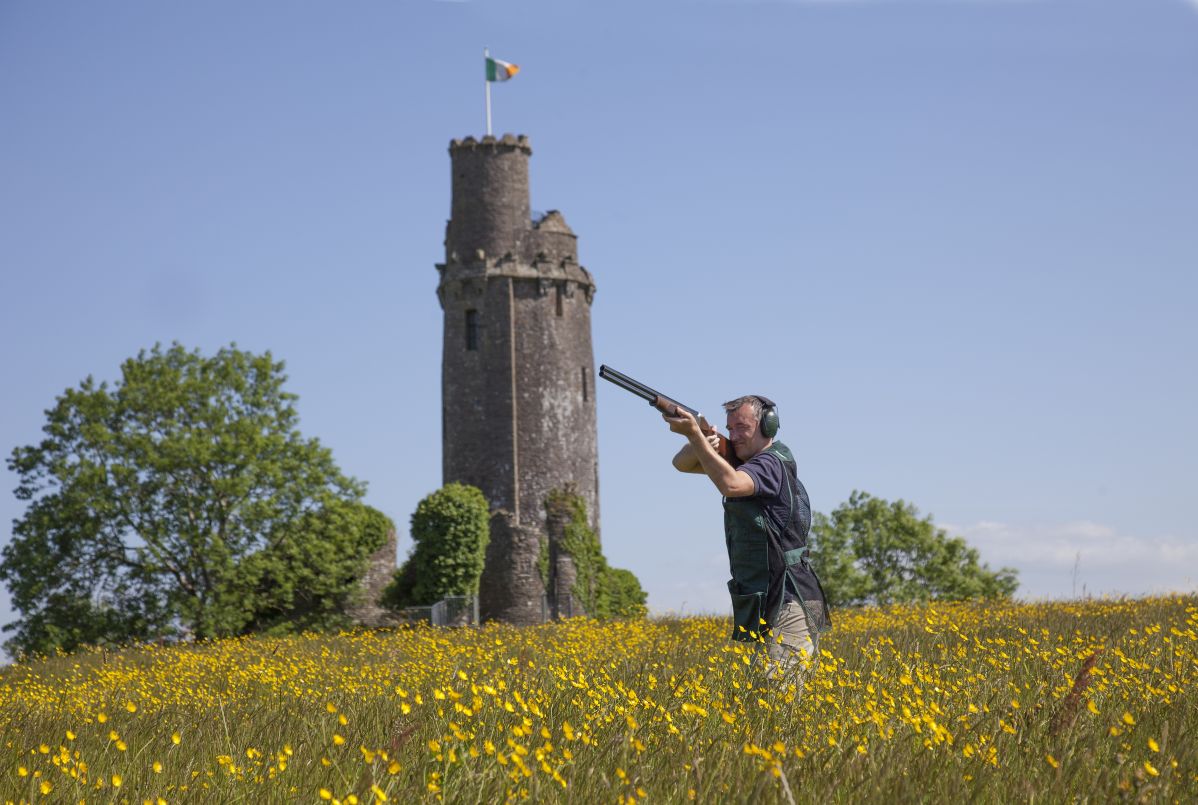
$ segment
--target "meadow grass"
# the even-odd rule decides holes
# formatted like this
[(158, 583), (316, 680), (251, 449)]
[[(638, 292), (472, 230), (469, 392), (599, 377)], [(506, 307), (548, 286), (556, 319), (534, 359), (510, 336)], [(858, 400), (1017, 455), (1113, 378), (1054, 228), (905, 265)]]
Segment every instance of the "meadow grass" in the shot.
[(495, 802), (512, 800), (593, 802), (1136, 801), (1198, 800), (1198, 597), (1050, 603), (961, 603), (841, 610), (806, 676), (772, 682), (751, 644), (729, 643), (729, 620), (703, 617), (602, 623), (579, 619), (539, 627), (421, 628), (279, 638), (250, 637), (189, 645), (98, 650), (13, 664), (0, 672), (0, 801), (105, 802)]

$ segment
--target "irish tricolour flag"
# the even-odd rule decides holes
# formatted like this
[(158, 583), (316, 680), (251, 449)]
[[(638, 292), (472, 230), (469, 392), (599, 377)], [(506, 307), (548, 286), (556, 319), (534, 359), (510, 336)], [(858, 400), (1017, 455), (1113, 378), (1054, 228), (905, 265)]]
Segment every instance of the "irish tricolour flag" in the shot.
[(487, 57), (486, 60), (486, 80), (491, 82), (500, 81), (507, 81), (518, 73), (519, 69), (517, 65), (500, 60)]

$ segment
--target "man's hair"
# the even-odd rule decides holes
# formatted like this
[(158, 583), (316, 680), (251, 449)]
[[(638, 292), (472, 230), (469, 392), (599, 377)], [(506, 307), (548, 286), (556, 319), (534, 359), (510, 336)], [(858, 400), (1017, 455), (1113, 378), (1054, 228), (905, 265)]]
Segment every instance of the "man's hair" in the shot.
[(723, 404), (724, 410), (728, 413), (732, 413), (744, 405), (749, 405), (756, 420), (760, 421), (764, 408), (763, 404), (759, 398), (753, 395), (748, 395), (734, 399)]

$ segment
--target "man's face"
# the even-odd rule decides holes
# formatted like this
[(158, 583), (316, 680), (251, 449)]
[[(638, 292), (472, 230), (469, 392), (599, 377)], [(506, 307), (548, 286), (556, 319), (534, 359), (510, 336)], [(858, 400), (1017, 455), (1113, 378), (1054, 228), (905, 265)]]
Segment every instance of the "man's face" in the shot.
[(746, 461), (765, 448), (769, 441), (759, 433), (759, 422), (750, 405), (746, 404), (728, 413), (727, 422), (729, 441), (733, 444), (736, 455), (741, 461)]

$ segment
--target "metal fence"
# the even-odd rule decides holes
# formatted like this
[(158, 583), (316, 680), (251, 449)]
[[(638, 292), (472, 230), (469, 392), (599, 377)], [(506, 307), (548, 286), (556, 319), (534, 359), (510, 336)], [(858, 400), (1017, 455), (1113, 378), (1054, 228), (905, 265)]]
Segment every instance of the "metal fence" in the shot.
[(478, 598), (471, 596), (457, 596), (443, 599), (432, 606), (430, 614), (430, 623), (435, 626), (451, 626), (478, 625), (479, 619)]
[[(445, 598), (431, 605), (408, 607), (398, 612), (397, 616), (400, 622), (408, 624), (425, 623), (434, 626), (459, 626), (478, 625), (480, 622), (478, 598), (473, 596), (456, 596)], [(576, 603), (573, 596), (567, 596), (557, 599), (555, 608), (550, 596), (544, 594), (540, 600), (540, 622), (544, 623), (585, 614), (580, 607), (576, 609)]]
[(478, 598), (471, 596), (456, 596), (443, 599), (430, 606), (409, 607), (400, 611), (399, 617), (402, 622), (413, 624), (423, 622), (435, 626), (455, 626), (478, 625), (479, 619)]
[[(541, 622), (546, 623), (556, 619), (564, 619), (576, 616), (574, 595), (568, 595), (557, 598), (556, 603), (556, 613), (554, 603), (549, 595), (542, 595), (541, 600)], [(581, 607), (577, 614), (583, 614)]]

